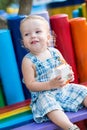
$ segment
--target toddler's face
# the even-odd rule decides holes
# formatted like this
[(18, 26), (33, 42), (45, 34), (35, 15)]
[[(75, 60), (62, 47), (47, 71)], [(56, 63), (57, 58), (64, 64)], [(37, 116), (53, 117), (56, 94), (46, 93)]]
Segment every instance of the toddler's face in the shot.
[(50, 35), (49, 30), (46, 24), (42, 21), (38, 19), (37, 20), (33, 19), (35, 20), (31, 19), (32, 20), (27, 19), (29, 20), (24, 21), (24, 23), (22, 23), (21, 30), (23, 40), (24, 46), (30, 50), (30, 51), (34, 53), (34, 52), (38, 51), (36, 52), (46, 49), (48, 45), (47, 46), (48, 42), (48, 39), (49, 41)]

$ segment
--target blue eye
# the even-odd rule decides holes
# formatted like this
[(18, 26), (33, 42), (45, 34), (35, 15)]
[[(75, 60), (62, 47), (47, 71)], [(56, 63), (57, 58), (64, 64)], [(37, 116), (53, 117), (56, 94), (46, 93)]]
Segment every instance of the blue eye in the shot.
[(28, 32), (27, 34), (24, 35), (27, 36), (28, 36)]
[(36, 31), (36, 33), (40, 33), (42, 31)]

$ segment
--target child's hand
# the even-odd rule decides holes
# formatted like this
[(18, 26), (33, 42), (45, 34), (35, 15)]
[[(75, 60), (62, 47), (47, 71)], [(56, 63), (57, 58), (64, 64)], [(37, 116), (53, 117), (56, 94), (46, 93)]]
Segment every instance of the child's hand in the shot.
[(74, 71), (73, 73), (71, 66), (70, 68), (71, 70), (69, 75), (68, 76), (70, 82), (73, 82), (74, 80)]
[(53, 80), (48, 81), (50, 82), (51, 89), (63, 87), (66, 83), (65, 82), (62, 78), (61, 76), (62, 75), (58, 76), (57, 77), (52, 79)]

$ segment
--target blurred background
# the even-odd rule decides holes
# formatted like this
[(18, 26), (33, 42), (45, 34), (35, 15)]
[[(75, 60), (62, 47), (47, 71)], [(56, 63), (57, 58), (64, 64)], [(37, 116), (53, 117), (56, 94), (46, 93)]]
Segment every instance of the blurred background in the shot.
[[(31, 1), (27, 0), (5, 0), (7, 1), (0, 0), (0, 16), (8, 17), (6, 16), (9, 14), (28, 14), (32, 13), (41, 12), (45, 10), (48, 10), (50, 16), (51, 15), (52, 15), (60, 13), (67, 13), (71, 19), (72, 15), (72, 11), (77, 9), (77, 7), (78, 9), (80, 5), (86, 1), (84, 0), (29, 0)], [(26, 9), (22, 7), (26, 7), (28, 9), (24, 10)]]

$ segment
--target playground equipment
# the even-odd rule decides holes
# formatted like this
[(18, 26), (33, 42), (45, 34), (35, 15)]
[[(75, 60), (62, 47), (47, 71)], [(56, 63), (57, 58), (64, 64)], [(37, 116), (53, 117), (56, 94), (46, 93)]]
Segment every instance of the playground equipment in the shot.
[[(0, 108), (0, 129), (3, 130), (25, 130), (23, 129), (28, 130), (50, 130), (48, 129), (52, 130), (59, 129), (57, 130), (62, 130), (62, 129), (51, 122), (49, 121), (44, 123), (38, 124), (33, 121), (33, 118), (31, 110), (29, 106), (30, 105), (30, 101), (28, 98), (27, 100), (13, 105), (8, 106), (4, 108)], [(67, 115), (72, 122), (75, 123), (79, 121), (83, 121), (81, 120), (87, 119), (87, 109), (85, 108), (82, 109), (75, 113), (73, 112), (66, 112)]]
[[(14, 89), (16, 89), (16, 91), (15, 90), (13, 90), (13, 86), (14, 85), (13, 82), (11, 81), (11, 77), (14, 77), (14, 73), (13, 74), (11, 70), (14, 70), (16, 68), (15, 73), (16, 73), (15, 78), (17, 78), (16, 80), (18, 80), (21, 86), (22, 76), (19, 69), (18, 69), (18, 67), (21, 68), (21, 61), (17, 59), (18, 56), (20, 57), (17, 51), (21, 50), (22, 56), (25, 55), (22, 50), (23, 48), (21, 49), (21, 43), (18, 42), (21, 40), (21, 35), (20, 36), (19, 25), (20, 25), (20, 20), (25, 17), (16, 17), (15, 18), (13, 17), (12, 18), (8, 20), (9, 28), (8, 30), (4, 30), (5, 33), (2, 33), (3, 31), (0, 32), (0, 38), (2, 42), (1, 43), (4, 43), (3, 46), (2, 45), (0, 46), (0, 50), (3, 50), (1, 52), (2, 55), (0, 55), (0, 56), (2, 56), (0, 59), (2, 59), (3, 62), (0, 63), (3, 63), (4, 67), (3, 67), (3, 72), (2, 72), (2, 67), (1, 67), (1, 64), (0, 64), (0, 77), (3, 82), (3, 85), (5, 90), (5, 85), (7, 85), (6, 87), (6, 91), (11, 92), (13, 96), (14, 95), (14, 92), (17, 92), (17, 93), (15, 93), (15, 96), (17, 95), (19, 98), (18, 98), (20, 100), (21, 96), (22, 96), (22, 100), (21, 101), (17, 101), (16, 103), (13, 103), (11, 102), (11, 104), (10, 103), (6, 102), (8, 106), (2, 107), (2, 108), (0, 108), (0, 128), (1, 130), (55, 130), (55, 129), (62, 130), (61, 128), (55, 125), (56, 125), (49, 121), (48, 122), (42, 123), (41, 124), (38, 124), (33, 121), (33, 116), (30, 108), (30, 99), (28, 99), (28, 97), (26, 97), (26, 94), (24, 94), (25, 88), (22, 90), (22, 88), (19, 86), (19, 88), (20, 90), (17, 90), (17, 87), (15, 83)], [(62, 38), (60, 37), (60, 39), (62, 39), (63, 41), (60, 41), (60, 45), (62, 45), (62, 47), (66, 48), (68, 52), (70, 52), (70, 55), (72, 58), (73, 62), (70, 61), (70, 59), (68, 60), (68, 53), (66, 57), (66, 60), (68, 60), (68, 62), (72, 62), (70, 64), (73, 65), (74, 71), (75, 71), (75, 75), (77, 75), (77, 71), (76, 70), (78, 69), (76, 68), (77, 66), (74, 65), (76, 64), (76, 60), (74, 59), (74, 55), (75, 57), (77, 56), (75, 55), (76, 53), (74, 53), (76, 50), (74, 50), (75, 48), (73, 48), (73, 46), (71, 44), (73, 44), (71, 36), (71, 30), (70, 30), (70, 21), (69, 20), (67, 20), (67, 15), (64, 14), (64, 15), (61, 15), (61, 18), (60, 15), (53, 16), (49, 18), (50, 19), (51, 27), (53, 29), (56, 31), (56, 30), (53, 24), (53, 22), (55, 20), (56, 28), (58, 27), (59, 31), (57, 35), (64, 36)], [(84, 108), (75, 113), (74, 112), (66, 112), (67, 115), (68, 115), (69, 118), (74, 123), (87, 119), (87, 109), (86, 108)], [(68, 26), (65, 26), (61, 28), (61, 27), (58, 27), (58, 25), (57, 24), (60, 24), (61, 23), (62, 24), (62, 20), (65, 20), (66, 25), (68, 25)], [(12, 66), (10, 63), (15, 63), (15, 65), (16, 67), (13, 67), (12, 69), (10, 68), (10, 65)], [(10, 96), (8, 101), (16, 101), (15, 99), (14, 100), (12, 100), (12, 96)], [(62, 50), (60, 46), (60, 50), (62, 51), (62, 53), (64, 53), (65, 56), (65, 50)], [(9, 64), (6, 58), (10, 55), (10, 57), (8, 57), (9, 58)], [(46, 17), (48, 19), (48, 14), (47, 15), (46, 14), (42, 16)], [(6, 52), (5, 57), (3, 59), (4, 51)], [(13, 59), (11, 56), (13, 55), (14, 58), (14, 62), (10, 59)], [(10, 81), (10, 85), (8, 86), (8, 84), (6, 84), (7, 83), (7, 81)], [(66, 37), (68, 41), (70, 42), (69, 45), (68, 42), (66, 43)], [(67, 36), (67, 31), (69, 34), (68, 35), (69, 36), (69, 40)], [(13, 51), (11, 53), (9, 53), (9, 55), (7, 54), (7, 52)], [(8, 63), (9, 69), (8, 68), (6, 68), (7, 63)], [(58, 34), (61, 32), (63, 33), (63, 35)], [(10, 46), (10, 49), (12, 49), (10, 51), (8, 50), (9, 49), (9, 46)], [(78, 81), (78, 76), (77, 76), (77, 81), (76, 82), (80, 82)], [(10, 90), (9, 86), (11, 87), (12, 90)], [(18, 46), (20, 46), (20, 49), (18, 49)], [(87, 81), (87, 79), (86, 78), (84, 82)], [(16, 41), (17, 43), (16, 44), (14, 43)], [(17, 78), (17, 75), (20, 76)], [(7, 81), (6, 82), (4, 81), (6, 79)], [(22, 94), (20, 94), (20, 91), (21, 91)], [(24, 100), (24, 96), (26, 100)], [(11, 34), (9, 33), (10, 30)], [(9, 24), (9, 22), (12, 22)], [(12, 41), (11, 41), (11, 38), (12, 38)], [(82, 69), (81, 69), (81, 72), (82, 72)], [(58, 20), (56, 21), (56, 19)], [(60, 23), (59, 21), (61, 21)], [(12, 25), (10, 26), (10, 24)], [(14, 28), (12, 29), (12, 27)], [(14, 33), (12, 31), (14, 31)], [(87, 40), (87, 38), (85, 40)], [(8, 45), (9, 43), (10, 45)], [(70, 49), (69, 51), (68, 49)], [(25, 53), (27, 53), (27, 51)], [(83, 60), (82, 62), (84, 62)], [(11, 73), (9, 74), (9, 72)], [(4, 78), (4, 76), (6, 77)], [(18, 79), (20, 79), (20, 81)], [(18, 96), (18, 94), (20, 95)], [(79, 37), (80, 38), (81, 36)], [(8, 43), (7, 40), (8, 40)], [(56, 46), (59, 47), (59, 46)], [(87, 84), (84, 84), (87, 85)], [(21, 59), (22, 60), (22, 58)]]

